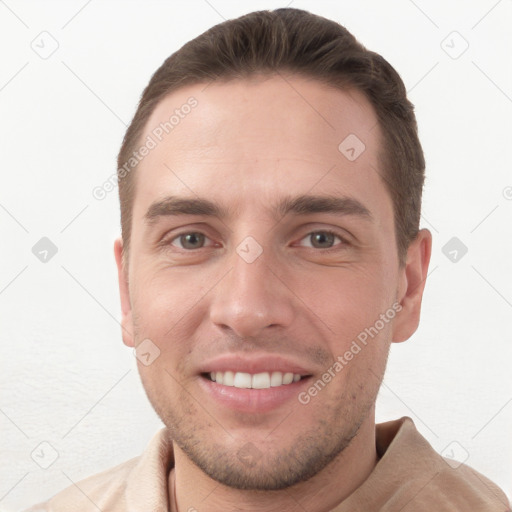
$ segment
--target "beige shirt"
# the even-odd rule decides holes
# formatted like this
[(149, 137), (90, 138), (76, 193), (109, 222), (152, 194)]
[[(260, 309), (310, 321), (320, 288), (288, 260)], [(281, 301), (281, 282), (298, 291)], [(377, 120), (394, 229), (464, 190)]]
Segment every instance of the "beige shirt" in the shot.
[[(335, 508), (331, 512), (368, 512), (373, 511), (392, 512), (449, 512), (453, 511), (476, 512), (511, 512), (510, 506), (505, 495), (496, 485), (479, 473), (464, 464), (455, 468), (454, 462), (440, 456), (417, 430), (411, 418), (403, 418), (376, 425), (376, 444), (379, 461), (372, 472), (359, 488)], [(174, 465), (172, 444), (167, 428), (162, 428), (152, 439), (142, 455), (78, 482), (59, 493), (44, 503), (35, 506), (25, 512), (98, 512), (175, 512), (169, 503), (168, 475)]]

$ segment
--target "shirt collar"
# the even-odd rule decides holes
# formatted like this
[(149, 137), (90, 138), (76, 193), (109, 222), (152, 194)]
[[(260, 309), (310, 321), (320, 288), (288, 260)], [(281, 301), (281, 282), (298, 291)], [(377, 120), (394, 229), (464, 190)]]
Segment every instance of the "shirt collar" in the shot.
[[(125, 493), (127, 508), (130, 512), (149, 510), (153, 512), (166, 512), (170, 510), (169, 497), (169, 473), (174, 465), (174, 459), (173, 446), (169, 430), (165, 427), (156, 433), (128, 477)], [(375, 494), (375, 485), (382, 483), (382, 475), (393, 471), (392, 466), (397, 463), (393, 454), (399, 451), (399, 445), (414, 442), (416, 450), (421, 449), (431, 451), (430, 445), (417, 431), (411, 418), (403, 417), (397, 420), (387, 422), (376, 425), (376, 447), (379, 460), (375, 468), (366, 481), (352, 494), (331, 512), (343, 512), (354, 509), (369, 489), (373, 489), (372, 494)]]

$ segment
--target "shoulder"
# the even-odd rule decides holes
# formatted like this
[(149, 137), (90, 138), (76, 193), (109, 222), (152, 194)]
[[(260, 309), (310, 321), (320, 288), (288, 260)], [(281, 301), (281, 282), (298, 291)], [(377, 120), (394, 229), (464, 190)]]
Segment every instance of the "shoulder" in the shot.
[(435, 510), (439, 512), (477, 511), (484, 512), (511, 512), (510, 505), (504, 492), (490, 480), (472, 468), (464, 464), (454, 468), (449, 465), (450, 461), (446, 460), (442, 462), (447, 467), (438, 467), (433, 471), (427, 471), (422, 475), (417, 475), (414, 495), (409, 505), (404, 508), (404, 512), (411, 510), (418, 512), (423, 511), (430, 511), (435, 503)]
[(473, 510), (495, 512), (510, 512), (510, 505), (504, 492), (492, 481), (468, 465), (462, 464), (454, 466), (453, 461), (440, 456), (445, 465), (433, 478), (427, 494), (432, 498), (436, 496), (439, 501), (447, 504), (446, 511)]
[(387, 512), (398, 510), (405, 512), (429, 512), (433, 510), (440, 512), (476, 511), (481, 512), (510, 512), (510, 505), (504, 492), (490, 480), (469, 466), (448, 458), (441, 456), (419, 432), (410, 417), (403, 418), (377, 425), (377, 449), (382, 457), (374, 471), (363, 485), (360, 493), (356, 493), (358, 499), (373, 500), (376, 510)]
[(125, 497), (126, 483), (130, 474), (142, 457), (139, 456), (72, 484), (45, 502), (35, 505), (23, 512), (68, 512), (72, 510), (79, 510), (83, 512), (96, 512), (100, 510), (107, 510), (114, 512), (125, 510)]
[(411, 486), (410, 491), (411, 500), (409, 508), (405, 507), (403, 512), (410, 510), (418, 511), (430, 511), (434, 503), (438, 512), (452, 512), (469, 510), (487, 512), (511, 512), (510, 505), (504, 492), (494, 483), (486, 477), (468, 465), (440, 455), (417, 430), (414, 424), (410, 418), (402, 418), (401, 427), (403, 437), (401, 445), (411, 466), (411, 479), (402, 485), (406, 487)]
[(74, 483), (45, 502), (38, 504), (23, 512), (68, 512), (72, 510), (80, 510), (80, 512), (95, 512), (99, 510), (111, 512), (125, 512), (129, 510), (166, 510), (168, 493), (168, 473), (174, 462), (172, 443), (167, 429), (163, 428), (153, 436), (142, 455), (133, 458), (122, 463)]

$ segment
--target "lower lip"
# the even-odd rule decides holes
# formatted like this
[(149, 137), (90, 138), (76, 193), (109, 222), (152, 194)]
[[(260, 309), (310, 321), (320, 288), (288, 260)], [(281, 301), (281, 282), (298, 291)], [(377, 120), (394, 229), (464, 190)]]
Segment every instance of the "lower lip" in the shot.
[(290, 400), (294, 399), (298, 400), (298, 396), (302, 388), (306, 386), (310, 378), (307, 377), (295, 382), (285, 385), (263, 389), (256, 389), (238, 388), (230, 386), (224, 386), (201, 376), (199, 380), (202, 387), (215, 401), (221, 405), (240, 412), (257, 413), (265, 413), (277, 408)]

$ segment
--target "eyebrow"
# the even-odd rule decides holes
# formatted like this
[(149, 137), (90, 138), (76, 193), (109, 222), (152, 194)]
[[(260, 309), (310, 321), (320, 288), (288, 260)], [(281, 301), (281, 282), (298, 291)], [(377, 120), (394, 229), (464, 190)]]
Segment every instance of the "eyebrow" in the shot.
[[(373, 220), (371, 212), (358, 200), (348, 197), (317, 195), (302, 195), (294, 197), (285, 197), (275, 206), (269, 209), (275, 218), (283, 217), (288, 214), (305, 215), (316, 213), (327, 213), (339, 215), (355, 215), (367, 220)], [(151, 226), (157, 222), (161, 217), (192, 215), (215, 217), (222, 219), (235, 215), (231, 210), (204, 198), (189, 198), (173, 196), (168, 196), (151, 204), (144, 217), (145, 223)]]

